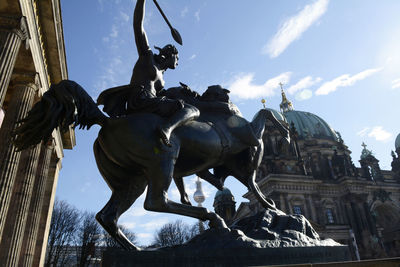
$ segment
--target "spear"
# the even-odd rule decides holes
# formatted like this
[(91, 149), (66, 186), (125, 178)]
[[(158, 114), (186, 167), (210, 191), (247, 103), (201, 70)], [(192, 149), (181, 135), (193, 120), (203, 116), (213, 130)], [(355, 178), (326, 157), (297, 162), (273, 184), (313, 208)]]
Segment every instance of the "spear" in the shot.
[(182, 45), (182, 39), (178, 31), (174, 28), (172, 26), (168, 20), (165, 14), (164, 13), (156, 0), (153, 0), (154, 3), (169, 27), (170, 28), (173, 39), (179, 44)]

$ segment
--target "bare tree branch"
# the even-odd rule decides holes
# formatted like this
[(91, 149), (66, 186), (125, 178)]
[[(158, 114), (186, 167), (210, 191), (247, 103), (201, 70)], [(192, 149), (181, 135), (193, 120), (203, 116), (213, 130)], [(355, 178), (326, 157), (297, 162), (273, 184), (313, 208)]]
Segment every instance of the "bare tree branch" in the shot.
[(69, 204), (65, 201), (56, 199), (54, 206), (51, 223), (47, 247), (47, 258), (45, 264), (46, 267), (55, 266), (63, 266), (67, 257), (65, 247), (72, 243), (76, 228), (79, 223), (79, 213), (77, 209)]

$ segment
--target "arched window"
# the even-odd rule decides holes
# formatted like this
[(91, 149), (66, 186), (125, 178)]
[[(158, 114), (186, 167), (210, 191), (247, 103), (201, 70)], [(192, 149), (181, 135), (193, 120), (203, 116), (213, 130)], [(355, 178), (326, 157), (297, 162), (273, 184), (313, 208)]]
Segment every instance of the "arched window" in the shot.
[(295, 205), (293, 207), (293, 213), (297, 215), (301, 215), (302, 213), (301, 206)]
[(327, 221), (328, 224), (332, 224), (334, 223), (334, 219), (332, 210), (331, 208), (327, 208), (325, 212), (326, 213)]

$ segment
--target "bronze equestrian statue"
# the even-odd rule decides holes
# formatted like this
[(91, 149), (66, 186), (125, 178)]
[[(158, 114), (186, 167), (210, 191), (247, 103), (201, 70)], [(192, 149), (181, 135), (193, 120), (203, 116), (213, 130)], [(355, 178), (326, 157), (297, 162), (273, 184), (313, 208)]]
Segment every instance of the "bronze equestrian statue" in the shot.
[[(274, 203), (263, 195), (255, 182), (255, 175), (263, 154), (263, 146), (262, 137), (267, 119), (271, 120), (282, 132), (284, 136), (288, 136), (288, 131), (273, 115), (270, 111), (263, 109), (258, 112), (251, 123), (240, 117), (229, 102), (228, 91), (217, 86), (207, 91), (202, 101), (211, 101), (205, 105), (194, 98), (193, 105), (186, 104), (179, 95), (176, 99), (161, 95), (163, 84), (162, 76), (165, 69), (176, 67), (177, 55), (174, 49), (168, 46), (165, 50), (161, 49), (159, 55), (154, 55), (149, 48), (143, 27), (144, 0), (138, 0), (135, 9), (134, 20), (135, 38), (139, 53), (139, 58), (134, 68), (130, 85), (107, 90), (100, 95), (99, 100), (110, 117), (103, 114), (92, 99), (80, 85), (72, 81), (66, 80), (52, 86), (34, 106), (15, 132), (15, 145), (20, 149), (25, 149), (50, 138), (53, 130), (58, 127), (65, 130), (71, 125), (89, 129), (92, 125), (97, 124), (102, 127), (94, 144), (94, 151), (96, 162), (100, 172), (112, 191), (111, 198), (101, 211), (97, 213), (96, 218), (106, 231), (127, 250), (139, 250), (124, 235), (117, 224), (119, 218), (147, 188), (144, 209), (151, 211), (172, 213), (210, 221), (210, 227), (227, 228), (225, 222), (217, 214), (202, 207), (196, 207), (171, 201), (166, 193), (174, 176), (179, 181), (183, 177), (194, 174), (207, 174), (209, 169), (214, 168), (215, 176), (222, 181), (229, 175), (234, 176), (251, 190), (265, 209), (276, 209)], [(233, 113), (223, 112), (232, 109)], [(251, 133), (246, 139), (246, 133)], [(199, 108), (203, 114), (199, 115)]]

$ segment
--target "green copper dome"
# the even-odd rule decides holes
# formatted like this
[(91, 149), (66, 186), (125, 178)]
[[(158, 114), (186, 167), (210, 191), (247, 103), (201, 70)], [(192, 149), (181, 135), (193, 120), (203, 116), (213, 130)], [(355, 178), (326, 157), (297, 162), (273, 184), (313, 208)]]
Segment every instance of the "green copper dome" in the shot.
[(296, 129), (299, 135), (299, 139), (304, 139), (309, 136), (313, 138), (320, 139), (325, 139), (335, 141), (339, 141), (337, 136), (334, 130), (322, 119), (316, 115), (309, 112), (291, 110), (283, 113), (288, 123), (290, 124), (293, 122)]
[(265, 108), (270, 111), (271, 111), (276, 118), (276, 119), (280, 121), (285, 121), (286, 123), (286, 118), (282, 115), (283, 114), (275, 110), (270, 108)]
[(395, 147), (396, 149), (400, 148), (400, 134), (398, 134), (395, 140)]
[(219, 202), (217, 201), (221, 201), (225, 199), (234, 200), (234, 197), (230, 190), (228, 188), (224, 187), (222, 191), (220, 190), (217, 191), (214, 198), (214, 201)]

